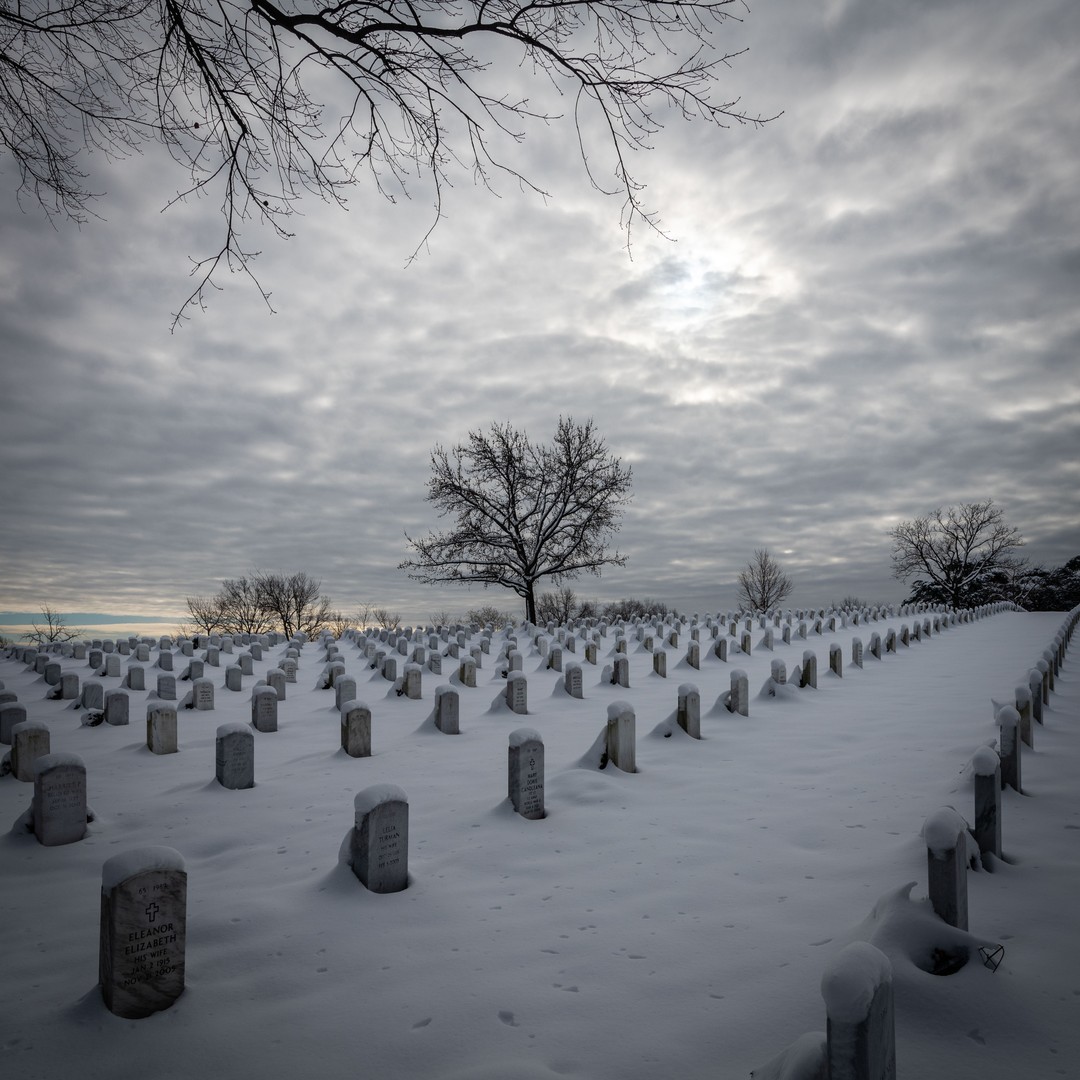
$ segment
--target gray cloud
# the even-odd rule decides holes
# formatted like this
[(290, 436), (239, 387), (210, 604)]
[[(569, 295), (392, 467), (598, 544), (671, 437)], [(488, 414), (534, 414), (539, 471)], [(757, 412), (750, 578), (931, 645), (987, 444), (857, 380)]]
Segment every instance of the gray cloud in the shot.
[(424, 501), (430, 448), (500, 419), (546, 437), (559, 414), (593, 415), (611, 448), (634, 466), (635, 494), (618, 541), (630, 566), (578, 584), (584, 596), (653, 595), (690, 608), (734, 603), (734, 575), (755, 547), (770, 546), (798, 579), (797, 603), (826, 602), (847, 592), (898, 600), (905, 588), (889, 578), (888, 529), (900, 519), (963, 500), (993, 496), (1029, 538), (1029, 558), (1055, 566), (1078, 552), (1080, 511), (1075, 472), (1080, 433), (1078, 344), (1080, 120), (1071, 104), (1077, 76), (1075, 4), (1045, 0), (1018, 11), (1004, 4), (891, 5), (854, 0), (814, 8), (793, 3), (753, 9), (729, 34), (731, 48), (751, 47), (723, 78), (753, 111), (785, 113), (764, 128), (713, 132), (674, 121), (636, 161), (675, 243), (639, 229), (628, 257), (616, 202), (592, 191), (557, 127), (527, 145), (528, 162), (550, 202), (500, 182), (498, 198), (464, 181), (446, 194), (446, 217), (412, 262), (432, 219), (428, 192), (395, 204), (358, 190), (345, 213), (310, 200), (290, 242), (248, 230), (275, 316), (243, 277), (225, 275), (204, 312), (170, 335), (169, 319), (192, 287), (189, 258), (213, 252), (220, 228), (212, 204), (196, 201), (159, 213), (179, 181), (162, 153), (102, 166), (105, 221), (54, 228), (14, 202), (9, 171), (0, 197), (0, 439), (5, 570), (0, 607), (178, 613), (185, 597), (253, 567), (309, 570), (342, 607), (373, 599), (414, 618), (484, 600), (511, 605), (509, 593), (429, 591), (398, 572), (405, 536), (436, 525)]

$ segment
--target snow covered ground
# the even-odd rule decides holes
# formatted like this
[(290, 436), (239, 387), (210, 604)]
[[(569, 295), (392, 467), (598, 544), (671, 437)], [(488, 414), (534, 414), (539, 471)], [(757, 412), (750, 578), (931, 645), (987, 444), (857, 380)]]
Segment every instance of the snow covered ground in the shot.
[[(442, 735), (430, 722), (436, 686), (452, 679), (425, 671), (421, 701), (398, 696), (348, 639), (339, 646), (373, 716), (372, 757), (355, 759), (341, 751), (333, 691), (317, 689), (324, 649), (308, 642), (273, 733), (255, 733), (255, 788), (225, 791), (214, 779), (216, 727), (250, 718), (250, 688), (285, 652), (274, 646), (235, 693), (215, 668), (216, 710), (179, 712), (179, 753), (156, 757), (144, 746), (144, 693), (131, 691), (131, 726), (86, 726), (71, 702), (47, 700), (44, 679), (12, 658), (0, 659), (0, 680), (51, 730), (52, 748), (84, 759), (94, 819), (83, 842), (44, 848), (21, 825), (33, 785), (0, 777), (0, 1050), (5, 1078), (371, 1077), (381, 1080), (651, 1080), (746, 1077), (804, 1034), (826, 1026), (820, 983), (826, 964), (848, 941), (873, 939), (893, 962), (899, 1075), (920, 1080), (1036, 1080), (1080, 1075), (1080, 692), (1075, 643), (1023, 766), (1024, 794), (1004, 793), (1003, 861), (968, 875), (971, 940), (1005, 945), (996, 974), (975, 959), (947, 978), (920, 969), (926, 949), (951, 938), (926, 901), (925, 818), (946, 804), (973, 821), (971, 755), (997, 736), (990, 699), (1008, 700), (1066, 619), (1062, 613), (1001, 612), (851, 667), (851, 640), (914, 621), (900, 617), (761, 649), (720, 661), (703, 630), (701, 670), (686, 665), (687, 631), (668, 653), (668, 678), (652, 674), (652, 657), (631, 637), (629, 689), (603, 681), (615, 639), (603, 639), (597, 666), (584, 664), (584, 699), (573, 699), (523, 631), (529, 716), (508, 712), (492, 654), (461, 697), (461, 735)], [(108, 857), (147, 844), (176, 847), (188, 867), (187, 986), (173, 1008), (137, 1022), (110, 1015), (96, 986), (101, 867)], [(340, 858), (358, 790), (385, 782), (403, 787), (410, 802), (410, 887), (392, 895), (367, 893)], [(521, 725), (538, 729), (546, 743), (546, 818), (527, 822), (506, 802), (507, 735)], [(627, 700), (636, 712), (638, 773), (596, 768), (595, 744), (612, 700)], [(761, 698), (773, 658), (793, 668), (808, 647), (818, 654), (818, 688)], [(689, 681), (702, 693), (701, 741), (673, 726), (678, 686)], [(750, 717), (716, 707), (734, 666), (750, 674)], [(828, 673), (828, 646), (843, 646), (843, 678)], [(85, 661), (63, 660), (64, 670), (91, 677)]]

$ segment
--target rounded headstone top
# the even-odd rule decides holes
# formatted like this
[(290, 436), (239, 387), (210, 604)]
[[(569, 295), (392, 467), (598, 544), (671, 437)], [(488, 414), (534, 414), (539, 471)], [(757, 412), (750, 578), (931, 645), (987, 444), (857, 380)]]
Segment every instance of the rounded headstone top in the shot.
[(988, 746), (983, 746), (976, 751), (971, 760), (972, 766), (976, 775), (986, 777), (995, 775), (999, 769), (1000, 760), (997, 753)]
[(831, 1020), (849, 1023), (858, 1023), (866, 1019), (875, 993), (879, 986), (890, 983), (892, 978), (892, 968), (887, 956), (868, 942), (858, 941), (850, 944), (840, 951), (827, 966), (821, 981), (821, 992), (826, 1004), (828, 1015)]
[(146, 846), (118, 854), (106, 860), (102, 866), (102, 893), (107, 892), (132, 876), (149, 871), (162, 870), (185, 871), (184, 858), (175, 849), (165, 846)]
[(55, 752), (37, 757), (33, 764), (34, 773), (38, 773), (58, 766), (71, 766), (85, 768), (84, 760), (74, 753), (66, 752)]
[(514, 748), (519, 747), (529, 742), (542, 742), (542, 738), (539, 732), (534, 729), (526, 727), (516, 729), (508, 735), (509, 748)]
[(957, 847), (958, 841), (968, 828), (963, 818), (952, 807), (944, 807), (930, 815), (925, 821), (922, 832), (927, 848), (938, 858), (942, 858)]
[(241, 734), (247, 736), (251, 735), (250, 729), (249, 725), (239, 722), (229, 722), (218, 726), (216, 730), (216, 736), (219, 738), (234, 734)]
[(634, 717), (634, 710), (631, 704), (622, 700), (617, 700), (608, 704), (607, 715), (609, 722), (616, 721), (621, 717), (628, 714)]
[(997, 711), (995, 718), (1000, 727), (1016, 727), (1020, 722), (1020, 716), (1017, 710), (1013, 706), (1005, 705)]
[(679, 686), (678, 691), (678, 695), (680, 697), (699, 693), (698, 687), (694, 684), (690, 683), (684, 683)]
[(407, 803), (407, 796), (403, 789), (396, 785), (386, 783), (374, 785), (363, 790), (354, 797), (354, 809), (357, 814), (367, 814), (378, 806), (388, 802), (402, 802)]

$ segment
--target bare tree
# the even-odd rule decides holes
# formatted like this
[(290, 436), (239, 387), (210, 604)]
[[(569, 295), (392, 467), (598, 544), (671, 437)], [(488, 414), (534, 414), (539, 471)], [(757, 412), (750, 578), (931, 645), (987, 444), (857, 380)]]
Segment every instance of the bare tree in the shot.
[(321, 581), (314, 579), (304, 571), (289, 575), (278, 573), (258, 572), (255, 576), (259, 597), (264, 611), (270, 613), (288, 640), (300, 632), (312, 639), (326, 626), (332, 613), (331, 603), (328, 597), (320, 595)]
[(906, 602), (934, 602), (961, 608), (1007, 597), (1013, 578), (1023, 569), (1022, 562), (1010, 554), (1024, 543), (1020, 530), (1004, 522), (1003, 511), (989, 499), (982, 502), (966, 503), (900, 523), (889, 534), (893, 540), (892, 559), (894, 578), (912, 581), (912, 594)]
[(569, 586), (562, 586), (555, 590), (542, 593), (537, 598), (537, 618), (540, 623), (553, 622), (557, 624), (565, 624), (576, 616), (578, 606), (576, 594)]
[(605, 604), (603, 611), (603, 617), (610, 622), (618, 619), (629, 620), (636, 617), (657, 616), (665, 616), (670, 612), (665, 602), (650, 598), (640, 599), (633, 597), (627, 597)]
[(264, 575), (257, 572), (249, 576), (224, 580), (216, 598), (219, 608), (219, 631), (231, 634), (262, 634), (270, 632), (277, 624), (274, 608), (268, 595)]
[(328, 612), (325, 622), (325, 629), (329, 630), (335, 638), (339, 639), (350, 629), (355, 625), (355, 619), (337, 609)]
[(190, 622), (185, 622), (180, 629), (187, 635), (202, 633), (209, 634), (221, 631), (223, 627), (223, 616), (221, 599), (220, 594), (211, 597), (203, 596), (189, 596), (184, 599), (190, 616)]
[(487, 604), (469, 609), (466, 613), (466, 621), (483, 627), (489, 625), (498, 628), (514, 623), (513, 615), (491, 604)]
[(49, 604), (43, 604), (41, 608), (41, 623), (32, 623), (32, 631), (26, 635), (27, 639), (40, 646), (63, 643), (78, 637), (83, 631), (67, 625), (64, 615), (53, 610)]
[(576, 425), (571, 417), (560, 417), (552, 445), (533, 444), (525, 433), (508, 424), (492, 424), (489, 432), (473, 431), (450, 452), (438, 445), (433, 452), (428, 497), (442, 516), (455, 516), (453, 528), (416, 539), (405, 537), (417, 556), (399, 564), (413, 578), (424, 582), (498, 585), (511, 589), (525, 600), (527, 620), (536, 623), (536, 584), (547, 577), (557, 585), (584, 572), (600, 575), (603, 566), (623, 566), (627, 558), (608, 546), (630, 495), (631, 470), (608, 452), (591, 419)]
[(376, 606), (371, 609), (371, 619), (376, 626), (386, 629), (398, 629), (401, 625), (401, 618), (400, 614), (384, 607)]
[(794, 586), (792, 581), (782, 570), (767, 549), (756, 549), (753, 557), (738, 574), (739, 596), (740, 603), (752, 610), (761, 611), (768, 611), (790, 594)]
[[(658, 0), (345, 0), (332, 4), (252, 0), (26, 0), (0, 6), (0, 140), (18, 169), (22, 187), (50, 212), (83, 219), (94, 196), (82, 163), (95, 148), (114, 156), (135, 150), (146, 140), (162, 141), (187, 176), (176, 200), (212, 194), (224, 217), (220, 248), (195, 264), (196, 287), (179, 311), (202, 302), (216, 271), (251, 272), (252, 248), (241, 240), (241, 229), (254, 219), (287, 237), (289, 219), (305, 190), (342, 204), (347, 190), (365, 176), (388, 200), (409, 192), (413, 178), (429, 178), (437, 223), (445, 190), (459, 171), (490, 187), (498, 175), (538, 191), (510, 158), (530, 127), (554, 122), (563, 109), (591, 183), (604, 192), (622, 196), (624, 225), (656, 221), (629, 166), (631, 152), (648, 147), (665, 114), (717, 125), (766, 123), (717, 89), (717, 76), (737, 54), (716, 47), (725, 20), (739, 17), (733, 0)], [(508, 90), (511, 80), (531, 79), (529, 89)], [(595, 171), (606, 147), (607, 180)]]

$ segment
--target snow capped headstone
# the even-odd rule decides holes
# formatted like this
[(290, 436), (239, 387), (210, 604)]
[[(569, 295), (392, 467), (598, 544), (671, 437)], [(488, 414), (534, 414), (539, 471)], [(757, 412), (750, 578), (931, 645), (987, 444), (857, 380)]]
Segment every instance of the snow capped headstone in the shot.
[(381, 784), (367, 788), (356, 795), (354, 802), (354, 826), (350, 839), (350, 861), (353, 872), (365, 887), (375, 893), (389, 893), (405, 890), (408, 879), (408, 801), (403, 789), (391, 784)]
[(533, 820), (545, 817), (544, 800), (544, 747), (540, 734), (529, 728), (520, 728), (509, 734), (508, 759), (508, 795), (515, 811), (524, 818)]
[(18, 781), (27, 782), (34, 782), (34, 764), (38, 758), (50, 753), (50, 732), (48, 726), (40, 721), (27, 720), (14, 725), (11, 731), (11, 761), (13, 774)]
[(858, 941), (847, 945), (830, 961), (822, 977), (821, 990), (826, 1006), (827, 1018), (826, 1042), (827, 1076), (835, 1080), (896, 1080), (895, 1029), (891, 964), (885, 954), (868, 942)]
[(156, 689), (157, 697), (162, 700), (167, 700), (171, 701), (176, 700), (176, 679), (174, 675), (167, 675), (163, 674), (157, 676)]
[(505, 693), (505, 699), (507, 704), (512, 711), (519, 714), (527, 714), (527, 682), (525, 674), (519, 670), (511, 670), (507, 675), (507, 683)]
[(87, 821), (86, 786), (86, 770), (83, 761), (77, 755), (66, 753), (50, 753), (38, 757), (34, 762), (33, 828), (36, 837), (43, 846), (58, 846), (80, 841), (85, 837)]
[(237, 692), (241, 692), (243, 687), (242, 680), (243, 673), (239, 665), (229, 665), (225, 671), (225, 688), (230, 691)]
[(1015, 708), (1007, 705), (997, 711), (996, 718), (999, 728), (1000, 780), (1002, 788), (1009, 786), (1019, 793), (1021, 789), (1021, 741), (1019, 737), (1020, 718)]
[(357, 681), (353, 676), (344, 675), (337, 678), (334, 683), (335, 699), (335, 706), (339, 711), (344, 703), (355, 699), (357, 695)]
[(440, 732), (453, 735), (459, 734), (459, 695), (455, 689), (448, 685), (441, 685), (436, 688), (435, 697), (434, 722)]
[(0, 704), (0, 743), (7, 745), (12, 743), (12, 734), (14, 727), (27, 721), (27, 711), (25, 705), (16, 701), (11, 701)]
[(112, 689), (105, 694), (104, 709), (106, 723), (115, 726), (126, 726), (129, 722), (129, 697), (126, 691), (122, 689)]
[(407, 699), (416, 700), (421, 699), (422, 676), (422, 669), (417, 663), (406, 663), (404, 670), (401, 692)]
[(629, 662), (627, 657), (618, 655), (614, 661), (611, 681), (613, 685), (617, 685), (624, 688), (629, 688)]
[(266, 684), (274, 689), (277, 694), (279, 702), (286, 700), (286, 689), (287, 675), (281, 668), (275, 667), (267, 670), (264, 677)]
[(87, 711), (102, 712), (104, 707), (104, 688), (102, 684), (95, 681), (89, 681), (83, 685), (80, 700), (81, 707)]
[(630, 773), (636, 772), (636, 720), (635, 713), (631, 705), (624, 701), (616, 701), (608, 705), (606, 735), (606, 745), (608, 761), (622, 771)]
[(476, 688), (476, 665), (474, 660), (470, 657), (461, 659), (458, 671), (460, 684), (467, 688)]
[(277, 692), (273, 687), (265, 685), (258, 685), (253, 688), (250, 702), (251, 712), (251, 725), (257, 730), (265, 733), (276, 732), (278, 728), (278, 697)]
[(714, 647), (714, 655), (720, 660), (726, 662), (728, 658), (728, 642), (726, 638), (722, 637), (716, 639)]
[(695, 685), (687, 683), (679, 686), (677, 700), (677, 723), (687, 734), (696, 739), (700, 739), (700, 692)]
[(744, 716), (749, 716), (749, 686), (747, 673), (741, 669), (733, 669), (730, 674), (730, 684), (728, 708), (730, 712)]
[(700, 669), (700, 646), (697, 640), (692, 639), (688, 644), (686, 656), (687, 665), (695, 669)]
[(130, 690), (143, 691), (146, 689), (145, 682), (145, 668), (140, 665), (133, 664), (128, 667), (125, 680), (126, 684)]
[(962, 930), (968, 930), (967, 873), (967, 826), (963, 819), (951, 807), (945, 807), (931, 815), (924, 824), (923, 837), (927, 845), (928, 877), (928, 890), (933, 910), (948, 924)]
[(351, 757), (365, 757), (371, 755), (371, 709), (361, 701), (353, 700), (343, 704), (340, 712), (341, 718), (340, 729), (342, 749)]
[(658, 648), (653, 654), (653, 672), (660, 677), (667, 678), (667, 654), (664, 648)]
[(564, 689), (570, 696), (579, 699), (583, 697), (583, 686), (582, 669), (580, 665), (576, 663), (572, 663), (567, 665), (564, 675)]
[(192, 684), (192, 693), (191, 708), (200, 711), (213, 711), (215, 707), (214, 692), (214, 685), (212, 680), (208, 678), (196, 679)]
[(1016, 686), (1015, 691), (1015, 707), (1019, 717), (1020, 733), (1022, 742), (1033, 749), (1033, 739), (1032, 716), (1033, 712), (1031, 692), (1029, 686)]
[(998, 754), (990, 747), (982, 746), (972, 758), (974, 777), (974, 796), (975, 812), (973, 833), (981, 852), (1001, 858), (1001, 769)]
[(177, 752), (177, 715), (175, 706), (161, 702), (152, 702), (147, 705), (146, 721), (147, 735), (147, 746), (154, 754), (167, 754)]
[(863, 643), (859, 637), (854, 637), (852, 640), (851, 661), (853, 667), (863, 668)]
[(173, 848), (147, 847), (115, 855), (103, 864), (99, 956), (99, 981), (105, 1006), (117, 1016), (132, 1019), (142, 1018), (169, 1007), (183, 992), (185, 979), (186, 903), (187, 878), (182, 857)]
[(842, 677), (843, 671), (842, 648), (838, 643), (831, 643), (829, 650), (829, 661), (830, 671), (838, 677)]
[(216, 775), (217, 782), (223, 787), (231, 790), (246, 789), (254, 786), (254, 736), (249, 727), (241, 723), (227, 723), (219, 726), (216, 731), (215, 755)]

